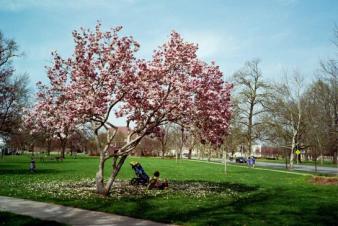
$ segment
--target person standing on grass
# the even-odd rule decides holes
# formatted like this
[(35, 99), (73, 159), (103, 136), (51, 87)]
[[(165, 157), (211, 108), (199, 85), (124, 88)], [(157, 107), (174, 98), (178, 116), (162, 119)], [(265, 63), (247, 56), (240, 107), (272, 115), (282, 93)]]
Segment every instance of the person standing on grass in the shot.
[(36, 172), (36, 165), (34, 159), (32, 159), (30, 165), (30, 169), (29, 167), (30, 172)]
[(252, 156), (252, 167), (255, 168), (255, 158), (256, 157)]
[(251, 161), (251, 157), (248, 157), (247, 162), (248, 167), (250, 168), (252, 163)]

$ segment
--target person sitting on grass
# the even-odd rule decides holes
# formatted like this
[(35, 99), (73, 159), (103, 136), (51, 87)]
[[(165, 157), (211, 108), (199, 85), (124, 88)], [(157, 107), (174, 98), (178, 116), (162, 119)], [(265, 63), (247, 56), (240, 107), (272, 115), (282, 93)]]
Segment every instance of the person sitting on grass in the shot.
[(168, 187), (168, 183), (167, 180), (164, 180), (164, 182), (161, 182), (159, 178), (160, 176), (160, 175), (159, 171), (155, 171), (154, 174), (154, 175), (150, 180), (148, 186), (148, 188), (149, 190), (154, 189), (164, 190), (165, 189)]

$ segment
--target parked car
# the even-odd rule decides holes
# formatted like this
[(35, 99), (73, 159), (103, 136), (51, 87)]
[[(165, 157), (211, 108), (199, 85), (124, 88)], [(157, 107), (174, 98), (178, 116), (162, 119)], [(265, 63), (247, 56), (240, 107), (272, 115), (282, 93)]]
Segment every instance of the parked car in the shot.
[(246, 163), (247, 162), (246, 158), (242, 157), (237, 157), (236, 159), (236, 163)]

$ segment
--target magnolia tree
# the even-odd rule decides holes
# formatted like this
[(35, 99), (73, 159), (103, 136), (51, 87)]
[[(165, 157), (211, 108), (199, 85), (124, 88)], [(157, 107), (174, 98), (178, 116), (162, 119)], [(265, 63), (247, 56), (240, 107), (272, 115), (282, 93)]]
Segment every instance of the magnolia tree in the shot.
[[(66, 105), (68, 103), (64, 100), (65, 82), (57, 78), (51, 77), (53, 68), (49, 68), (48, 72), (51, 83), (49, 87), (41, 84), (40, 81), (37, 85), (39, 90), (37, 94), (37, 102), (32, 109), (28, 110), (24, 118), (24, 123), (27, 128), (29, 128), (32, 134), (43, 133), (46, 139), (47, 143), (47, 153), (50, 154), (51, 144), (53, 137), (57, 137), (60, 141), (61, 147), (61, 157), (64, 158), (65, 156), (65, 151), (67, 143), (67, 139), (75, 130), (77, 123), (76, 118), (68, 117)], [(55, 58), (53, 59), (58, 59), (58, 55), (54, 54)]]
[[(216, 145), (220, 145), (228, 130), (228, 124), (230, 117), (230, 97), (231, 85), (223, 83), (222, 73), (214, 63), (208, 64), (198, 59), (196, 54), (197, 45), (190, 43), (184, 42), (178, 33), (172, 31), (169, 41), (155, 51), (150, 61), (136, 59), (134, 55), (140, 45), (131, 37), (119, 37), (121, 27), (114, 28), (107, 32), (101, 32), (101, 25), (97, 24), (95, 31), (83, 29), (73, 32), (75, 44), (74, 54), (69, 59), (62, 59), (58, 54), (54, 53), (54, 65), (47, 71), (51, 84), (48, 90), (56, 90), (58, 94), (54, 102), (57, 109), (53, 109), (57, 114), (49, 117), (61, 117), (49, 120), (64, 121), (57, 127), (63, 130), (66, 123), (72, 125), (90, 123), (96, 136), (97, 147), (100, 153), (99, 166), (96, 175), (96, 188), (98, 193), (108, 195), (116, 177), (127, 157), (145, 136), (160, 132), (160, 127), (168, 123), (178, 123), (186, 128), (198, 128), (201, 139)], [(118, 149), (111, 147), (118, 128), (108, 120), (113, 113), (117, 117), (123, 117), (130, 128), (126, 144)], [(111, 158), (113, 166), (108, 181), (104, 182), (104, 169), (106, 161)], [(104, 128), (107, 132), (107, 140), (104, 145), (98, 138), (100, 133)]]

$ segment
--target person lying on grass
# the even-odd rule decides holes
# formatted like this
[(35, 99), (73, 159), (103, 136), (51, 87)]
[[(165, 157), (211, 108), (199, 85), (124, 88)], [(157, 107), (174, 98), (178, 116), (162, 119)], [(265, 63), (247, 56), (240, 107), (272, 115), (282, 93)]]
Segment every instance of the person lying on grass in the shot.
[(167, 188), (168, 188), (168, 183), (166, 179), (165, 178), (164, 182), (161, 182), (159, 176), (160, 178), (160, 174), (159, 171), (155, 171), (153, 176), (150, 180), (147, 188), (150, 190), (152, 189), (156, 189), (163, 190)]

